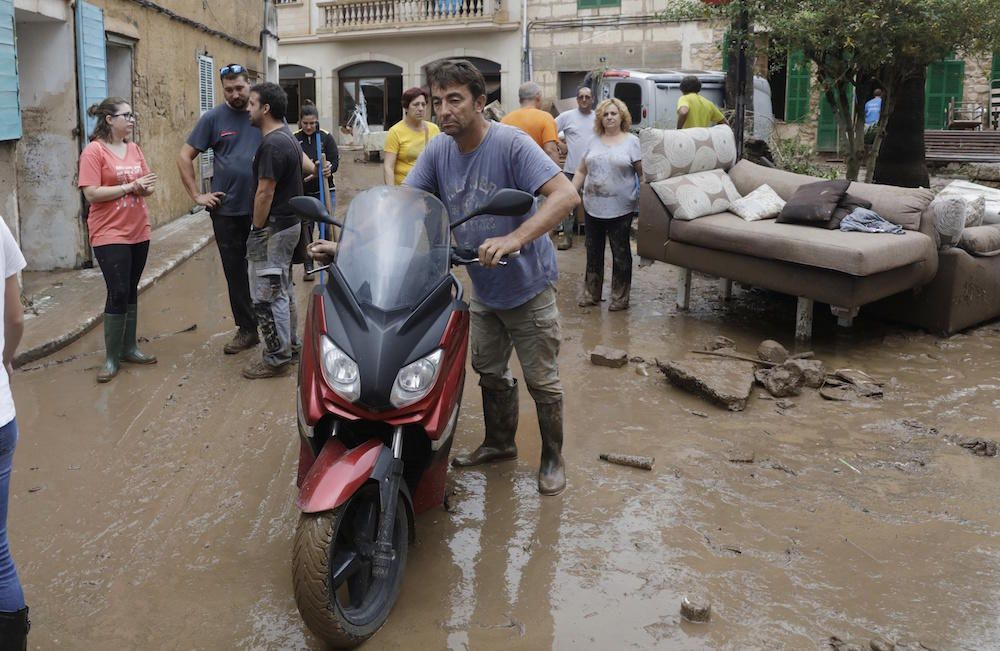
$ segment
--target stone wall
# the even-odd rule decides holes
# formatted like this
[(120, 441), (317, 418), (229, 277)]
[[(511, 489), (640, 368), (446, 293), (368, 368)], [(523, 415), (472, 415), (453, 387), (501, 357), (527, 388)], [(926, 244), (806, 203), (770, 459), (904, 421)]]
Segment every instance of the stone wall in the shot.
[[(552, 29), (542, 22), (535, 25), (530, 34), (530, 44), (533, 66), (532, 79), (540, 84), (546, 97), (557, 98), (559, 91), (559, 72), (578, 73), (604, 68), (645, 69), (721, 69), (721, 51), (719, 45), (724, 29), (703, 21), (679, 22), (663, 22), (652, 15), (654, 10), (641, 0), (623, 0), (621, 16), (645, 21), (637, 26), (608, 27), (574, 26), (562, 29)], [(553, 17), (562, 20), (567, 7), (575, 10), (574, 3), (556, 2), (529, 6), (529, 15), (551, 11)], [(597, 10), (580, 10), (573, 13), (582, 17)], [(639, 13), (640, 8), (649, 13)]]
[[(244, 44), (239, 44), (171, 19), (166, 15), (128, 0), (91, 0), (105, 10), (105, 30), (135, 39), (133, 108), (139, 117), (136, 126), (137, 139), (150, 166), (161, 177), (157, 191), (149, 200), (151, 221), (154, 227), (173, 219), (189, 210), (192, 203), (180, 181), (174, 160), (199, 116), (198, 55), (207, 54), (213, 57), (216, 69), (228, 63), (240, 63), (255, 71), (265, 70), (259, 48), (264, 16), (264, 1), (228, 0), (174, 0), (169, 3), (159, 3), (179, 15), (228, 35)], [(222, 102), (222, 91), (216, 76), (216, 101)]]

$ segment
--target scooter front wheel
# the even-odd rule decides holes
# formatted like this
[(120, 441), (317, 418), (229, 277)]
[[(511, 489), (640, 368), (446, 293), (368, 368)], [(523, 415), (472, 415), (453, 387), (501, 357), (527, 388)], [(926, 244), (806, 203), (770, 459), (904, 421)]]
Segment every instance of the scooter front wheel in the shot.
[(397, 503), (392, 540), (393, 558), (384, 579), (373, 576), (373, 559), (380, 515), (379, 487), (377, 483), (369, 482), (336, 510), (319, 514), (304, 514), (300, 517), (293, 545), (293, 588), (298, 609), (309, 630), (336, 648), (350, 648), (365, 642), (381, 628), (398, 598), (408, 553), (409, 524), (402, 498)]

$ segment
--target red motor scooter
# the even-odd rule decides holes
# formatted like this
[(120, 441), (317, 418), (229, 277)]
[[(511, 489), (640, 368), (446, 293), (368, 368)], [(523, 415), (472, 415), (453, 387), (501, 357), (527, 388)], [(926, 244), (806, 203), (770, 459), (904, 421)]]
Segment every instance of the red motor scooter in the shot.
[[(445, 206), (433, 195), (408, 187), (379, 186), (358, 194), (349, 207), (334, 263), (313, 271), (329, 270), (328, 282), (314, 288), (309, 299), (298, 380), (297, 417), (300, 445), (297, 505), (302, 511), (293, 546), (293, 584), (297, 606), (308, 628), (328, 643), (342, 648), (360, 645), (383, 625), (397, 599), (414, 530), (414, 516), (443, 503), (449, 451), (462, 403), (470, 320), (461, 284), (450, 271), (450, 265), (478, 263), (477, 251), (453, 248), (450, 229), (480, 214), (519, 216), (531, 209), (532, 195), (516, 190), (499, 190), (490, 202), (451, 226)], [(339, 226), (315, 198), (297, 197), (289, 203), (300, 217)]]

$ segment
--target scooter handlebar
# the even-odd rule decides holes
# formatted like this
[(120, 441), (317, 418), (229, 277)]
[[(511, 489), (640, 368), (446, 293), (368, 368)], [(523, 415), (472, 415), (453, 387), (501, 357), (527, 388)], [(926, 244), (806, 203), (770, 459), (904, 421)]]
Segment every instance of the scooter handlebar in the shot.
[[(453, 247), (451, 253), (451, 266), (466, 266), (472, 264), (479, 263), (479, 258), (478, 249), (466, 247)], [(501, 257), (499, 264), (506, 265), (510, 259), (516, 258), (520, 255), (520, 251), (515, 251)]]

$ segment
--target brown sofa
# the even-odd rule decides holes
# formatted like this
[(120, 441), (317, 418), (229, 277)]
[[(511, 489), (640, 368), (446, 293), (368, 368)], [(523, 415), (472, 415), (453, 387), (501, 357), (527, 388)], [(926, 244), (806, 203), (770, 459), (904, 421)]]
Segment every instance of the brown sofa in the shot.
[[(795, 337), (807, 340), (811, 335), (813, 301), (829, 304), (843, 325), (848, 325), (861, 307), (876, 303), (879, 314), (936, 331), (950, 332), (996, 316), (1000, 311), (1000, 300), (988, 305), (986, 298), (1000, 298), (1000, 258), (974, 258), (962, 250), (950, 249), (939, 254), (934, 231), (931, 191), (852, 182), (847, 192), (871, 202), (874, 211), (907, 230), (901, 235), (844, 232), (767, 220), (748, 222), (728, 212), (683, 221), (673, 219), (648, 182), (641, 185), (638, 227), (638, 254), (643, 258), (667, 262), (686, 270), (678, 293), (678, 306), (687, 309), (692, 269), (724, 279), (724, 296), (728, 296), (732, 281), (796, 296), (799, 300)], [(768, 168), (742, 160), (727, 172), (741, 196), (766, 183), (787, 201), (800, 185), (813, 182), (816, 178)]]

